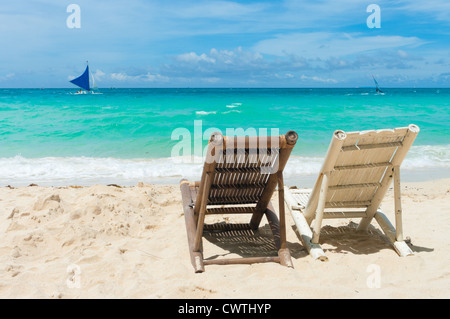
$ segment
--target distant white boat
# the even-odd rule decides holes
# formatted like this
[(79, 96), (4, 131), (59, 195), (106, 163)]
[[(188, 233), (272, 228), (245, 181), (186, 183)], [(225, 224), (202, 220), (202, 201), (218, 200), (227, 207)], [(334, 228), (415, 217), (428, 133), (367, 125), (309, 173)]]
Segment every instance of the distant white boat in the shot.
[(102, 93), (97, 93), (93, 91), (98, 89), (93, 74), (90, 73), (89, 68), (88, 62), (85, 70), (83, 74), (76, 78), (72, 80), (70, 80), (70, 82), (76, 85), (81, 89), (75, 93), (73, 94), (100, 94)]

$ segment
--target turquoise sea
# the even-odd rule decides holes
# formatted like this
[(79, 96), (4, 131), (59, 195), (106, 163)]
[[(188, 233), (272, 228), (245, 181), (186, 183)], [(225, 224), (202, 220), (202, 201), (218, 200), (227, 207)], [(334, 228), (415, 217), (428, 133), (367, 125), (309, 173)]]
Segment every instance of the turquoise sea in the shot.
[[(334, 131), (340, 129), (348, 131), (393, 128), (417, 124), (421, 130), (403, 165), (402, 179), (421, 180), (450, 176), (450, 89), (385, 89), (385, 95), (377, 95), (373, 88), (343, 89), (169, 89), (100, 89), (97, 94), (75, 95), (76, 89), (0, 89), (0, 186), (6, 185), (19, 186), (34, 183), (41, 185), (88, 185), (96, 183), (114, 183), (124, 185), (133, 185), (140, 181), (151, 183), (177, 182), (182, 178), (199, 179), (202, 166), (201, 151), (212, 131), (220, 130), (225, 134), (229, 129), (258, 134), (284, 133), (294, 129), (300, 137), (285, 172), (287, 180), (294, 184), (304, 183), (309, 184), (315, 179)], [(191, 146), (191, 153), (176, 153), (181, 142)]]

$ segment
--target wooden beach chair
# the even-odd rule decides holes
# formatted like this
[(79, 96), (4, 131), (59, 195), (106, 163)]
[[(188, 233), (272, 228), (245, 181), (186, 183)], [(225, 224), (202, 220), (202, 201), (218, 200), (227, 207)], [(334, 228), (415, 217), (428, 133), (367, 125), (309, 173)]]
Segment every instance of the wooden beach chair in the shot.
[[(204, 265), (219, 264), (246, 264), (266, 262), (276, 262), (286, 266), (292, 267), (292, 263), (289, 250), (286, 246), (286, 236), (285, 217), (283, 171), (290, 154), (298, 139), (298, 134), (290, 130), (286, 135), (267, 137), (228, 137), (218, 133), (213, 133), (210, 139), (200, 182), (190, 182), (183, 179), (180, 183), (189, 249), (192, 263), (196, 272), (204, 272)], [(203, 231), (229, 232), (228, 236), (233, 236), (233, 240), (239, 240), (239, 231), (254, 232), (258, 227), (264, 214), (268, 220), (276, 247), (278, 251), (277, 256), (253, 257), (221, 258), (203, 260)], [(250, 222), (245, 224), (217, 223), (210, 225), (205, 224), (205, 216), (213, 214), (251, 214)], [(279, 220), (269, 201), (278, 185), (279, 195)]]
[[(286, 189), (285, 199), (303, 243), (314, 259), (328, 260), (319, 244), (319, 237), (323, 219), (330, 218), (362, 218), (356, 230), (366, 230), (374, 217), (399, 255), (404, 256), (414, 254), (403, 239), (402, 215), (400, 187), (400, 166), (417, 135), (420, 127), (413, 125), (402, 128), (354, 132), (347, 133), (340, 130), (335, 131), (322, 167), (312, 190)], [(394, 182), (395, 209), (395, 229), (379, 207), (392, 181)]]

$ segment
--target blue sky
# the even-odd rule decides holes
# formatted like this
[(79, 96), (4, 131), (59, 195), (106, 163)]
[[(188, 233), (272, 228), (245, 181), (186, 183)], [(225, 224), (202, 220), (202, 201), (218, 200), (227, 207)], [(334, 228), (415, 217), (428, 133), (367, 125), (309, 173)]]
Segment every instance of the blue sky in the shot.
[[(450, 0), (414, 0), (383, 1), (335, 0), (236, 1), (174, 0), (121, 0), (17, 0), (0, 3), (0, 87), (74, 87), (67, 81), (83, 72), (87, 59), (99, 87), (361, 87), (373, 85), (371, 74), (375, 75), (382, 87), (450, 87)], [(70, 14), (66, 9), (71, 3), (80, 6), (81, 28), (68, 28), (66, 21)], [(366, 21), (371, 13), (365, 11), (370, 4), (376, 4), (380, 7), (381, 28), (369, 28)]]

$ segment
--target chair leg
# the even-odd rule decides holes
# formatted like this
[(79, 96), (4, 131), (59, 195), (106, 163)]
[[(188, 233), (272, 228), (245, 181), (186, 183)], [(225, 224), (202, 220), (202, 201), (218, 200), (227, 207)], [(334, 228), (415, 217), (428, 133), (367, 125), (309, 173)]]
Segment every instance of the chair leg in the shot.
[(183, 206), (188, 243), (188, 246), (192, 264), (196, 273), (200, 272), (204, 272), (204, 266), (203, 259), (202, 246), (201, 244), (198, 251), (194, 251), (194, 243), (196, 232), (196, 225), (194, 213), (194, 210), (191, 206), (192, 200), (190, 187), (188, 183), (182, 183), (180, 186), (181, 190)]
[(299, 206), (299, 204), (292, 194), (290, 190), (285, 187), (285, 200), (294, 222), (296, 226), (297, 234), (304, 245), (313, 259), (323, 261), (327, 261), (328, 259), (324, 252), (319, 244), (314, 244), (311, 242), (312, 238), (312, 231), (307, 220), (306, 219), (302, 210)]
[[(289, 249), (287, 248), (282, 248), (282, 242), (280, 232), (281, 234), (281, 225), (275, 213), (271, 204), (269, 202), (269, 208), (265, 212), (266, 217), (269, 223), (274, 238), (275, 244), (278, 250), (279, 262), (281, 265), (293, 268), (293, 265)], [(286, 247), (286, 244), (283, 245)]]
[(374, 217), (377, 222), (381, 228), (392, 244), (397, 253), (402, 257), (414, 255), (413, 251), (410, 248), (403, 240), (400, 241), (396, 239), (396, 235), (397, 231), (386, 216), (381, 210), (378, 210)]
[(279, 211), (280, 233), (280, 249), (286, 249), (286, 228), (285, 213), (284, 192), (284, 183), (283, 176), (282, 172), (278, 172), (277, 183), (278, 181), (279, 205)]
[(304, 245), (313, 259), (323, 261), (328, 261), (328, 257), (327, 257), (319, 244), (312, 244), (312, 232), (310, 227), (306, 219), (301, 211), (292, 209), (291, 214), (297, 228), (297, 230)]
[(198, 214), (196, 231), (194, 241), (194, 248), (193, 246), (194, 251), (200, 251), (201, 241), (202, 243), (203, 231), (204, 223), (206, 211), (207, 199), (207, 195), (209, 192), (211, 177), (209, 173), (207, 173), (206, 178), (205, 186), (203, 189), (203, 194), (198, 194), (202, 196), (202, 198), (199, 210), (199, 214)]
[(401, 198), (400, 177), (400, 170), (399, 166), (395, 166), (393, 171), (394, 175), (394, 187), (395, 209), (395, 213), (396, 235), (396, 240), (399, 241), (403, 241), (403, 232), (402, 215)]
[(283, 266), (289, 267), (290, 268), (294, 268), (292, 261), (291, 256), (289, 249), (285, 248), (286, 249), (281, 249), (278, 251), (278, 255), (280, 259), (280, 264)]
[(323, 177), (320, 191), (318, 205), (315, 217), (314, 225), (313, 230), (313, 236), (311, 241), (314, 245), (319, 243), (319, 239), (325, 206), (326, 199), (328, 186), (328, 178), (327, 174), (324, 174)]
[(275, 245), (279, 251), (280, 247), (281, 249), (280, 234), (280, 224), (278, 218), (275, 213), (275, 211), (271, 203), (269, 203), (269, 207), (266, 209), (264, 213), (266, 217), (270, 227), (272, 233), (274, 238)]
[(394, 195), (395, 219), (395, 223), (396, 227), (393, 226), (388, 219), (380, 209), (375, 215), (375, 218), (382, 229), (393, 245), (397, 253), (402, 257), (407, 256), (414, 255), (414, 254), (407, 244), (404, 242), (403, 237), (402, 211), (401, 202), (400, 175), (400, 170), (398, 165), (393, 168), (394, 190)]

